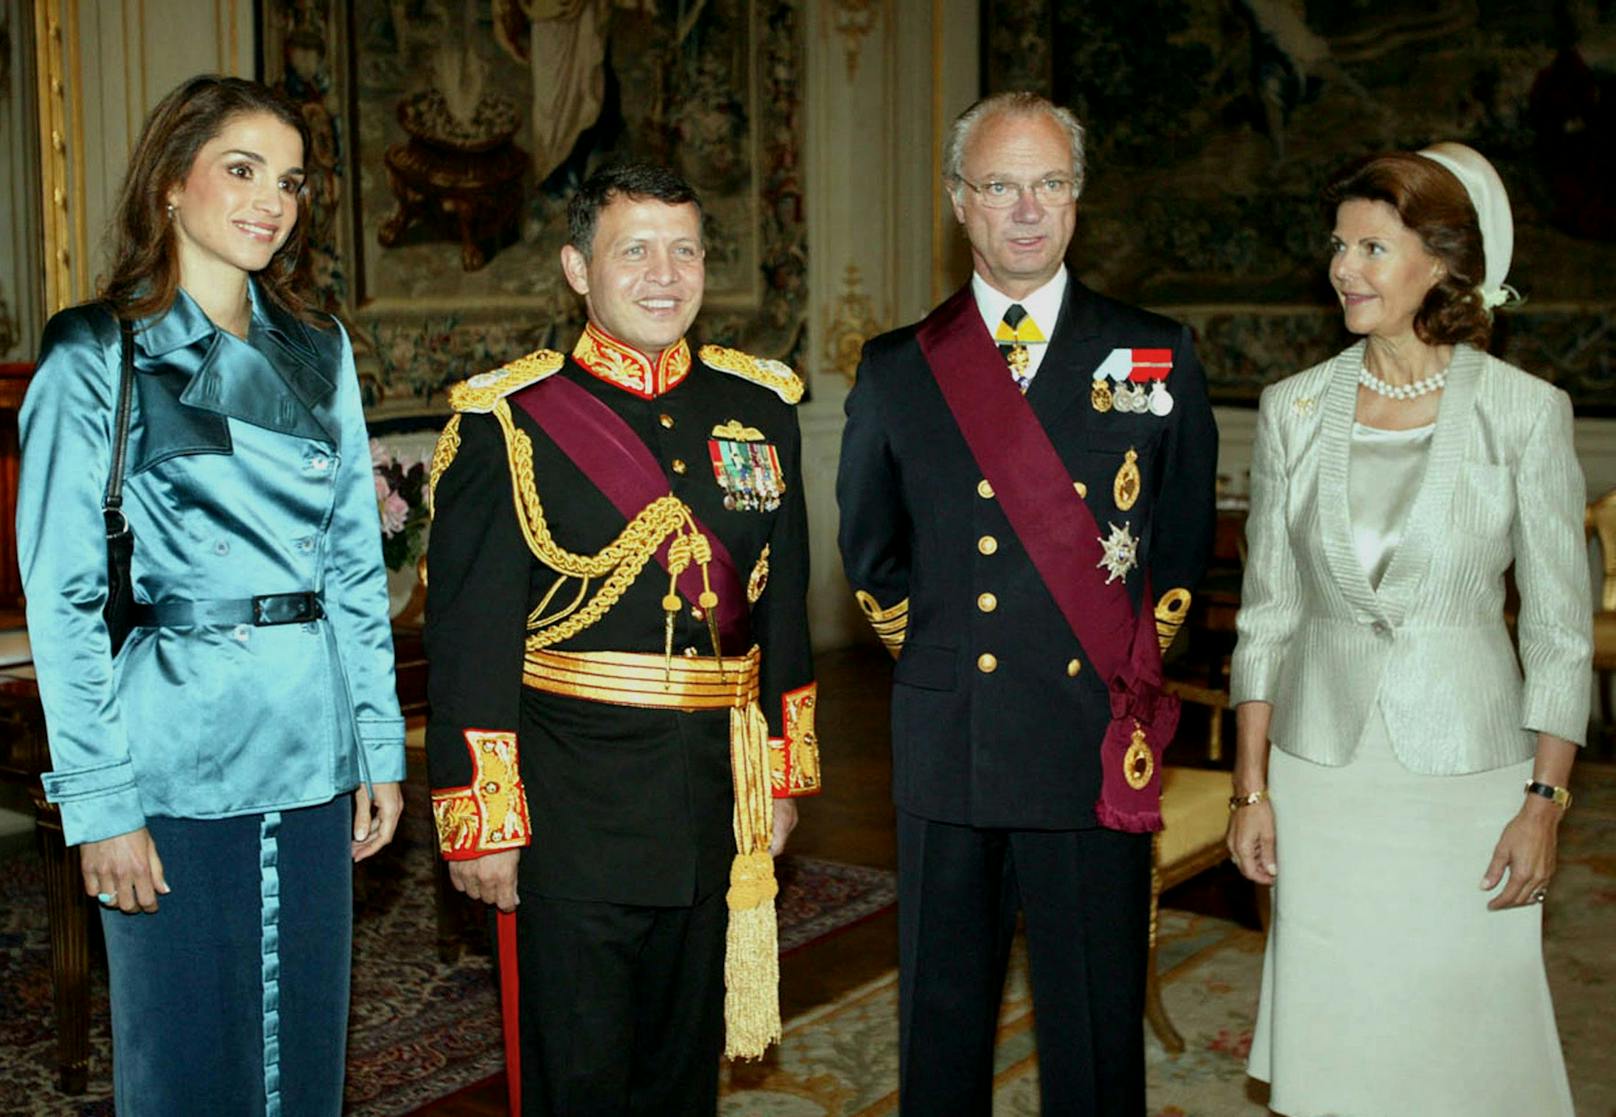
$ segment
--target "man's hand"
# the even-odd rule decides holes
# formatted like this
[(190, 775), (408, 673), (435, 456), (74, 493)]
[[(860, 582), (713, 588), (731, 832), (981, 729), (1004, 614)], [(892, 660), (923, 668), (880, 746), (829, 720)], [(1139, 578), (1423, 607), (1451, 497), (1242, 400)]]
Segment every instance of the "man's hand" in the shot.
[(404, 805), (400, 784), (395, 781), (373, 784), (374, 801), (362, 783), (353, 794), (355, 807), (352, 850), (352, 859), (356, 863), (372, 855), (390, 842), (394, 835)]
[(776, 798), (773, 802), (773, 831), (770, 849), (770, 857), (778, 857), (782, 852), (791, 833), (798, 823), (798, 811), (795, 798)]
[(170, 893), (154, 842), (146, 828), (142, 828), (103, 840), (83, 843), (80, 847), (80, 861), (85, 892), (92, 897), (107, 895), (114, 897), (104, 905), (118, 908), (129, 915), (139, 911), (154, 913), (158, 909), (157, 895)]
[(519, 903), (516, 884), (520, 850), (505, 850), (466, 860), (452, 860), (448, 862), (450, 880), (454, 887), (471, 898), (496, 905), (500, 911), (512, 912)]

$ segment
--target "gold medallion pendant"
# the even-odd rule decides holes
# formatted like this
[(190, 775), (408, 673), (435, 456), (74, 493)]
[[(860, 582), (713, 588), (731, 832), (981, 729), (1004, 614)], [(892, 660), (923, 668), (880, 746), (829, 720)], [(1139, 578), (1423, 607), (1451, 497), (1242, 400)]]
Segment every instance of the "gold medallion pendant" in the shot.
[(1138, 454), (1131, 446), (1114, 478), (1113, 493), (1116, 508), (1121, 511), (1127, 511), (1133, 508), (1140, 494), (1142, 481), (1140, 471), (1137, 465)]
[(1124, 775), (1129, 787), (1134, 790), (1141, 790), (1148, 785), (1154, 773), (1155, 765), (1154, 757), (1146, 741), (1144, 730), (1136, 721), (1130, 743), (1123, 759)]
[(1113, 406), (1113, 395), (1108, 379), (1096, 379), (1091, 389), (1091, 405), (1095, 411), (1103, 413), (1111, 411)]

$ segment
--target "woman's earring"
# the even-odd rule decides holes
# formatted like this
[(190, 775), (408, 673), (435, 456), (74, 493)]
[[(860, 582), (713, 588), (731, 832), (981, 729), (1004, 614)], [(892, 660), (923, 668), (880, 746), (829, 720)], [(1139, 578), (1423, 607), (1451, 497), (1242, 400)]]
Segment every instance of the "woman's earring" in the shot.
[(166, 207), (166, 215), (171, 222), (175, 213), (175, 206), (170, 202)]

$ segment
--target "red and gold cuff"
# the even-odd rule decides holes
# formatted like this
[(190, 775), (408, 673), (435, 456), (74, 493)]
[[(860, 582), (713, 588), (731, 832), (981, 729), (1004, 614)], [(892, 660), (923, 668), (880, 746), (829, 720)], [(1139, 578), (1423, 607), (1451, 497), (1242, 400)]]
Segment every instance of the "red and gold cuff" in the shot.
[(796, 797), (817, 794), (821, 786), (818, 744), (815, 728), (815, 708), (817, 701), (817, 683), (812, 682), (782, 695), (782, 738), (769, 738), (772, 791), (775, 798)]
[(472, 766), (472, 780), (467, 786), (433, 791), (432, 804), (441, 855), (448, 860), (469, 859), (504, 850), (526, 847), (530, 839), (529, 815), (519, 768), (516, 733), (469, 729), (464, 734)]

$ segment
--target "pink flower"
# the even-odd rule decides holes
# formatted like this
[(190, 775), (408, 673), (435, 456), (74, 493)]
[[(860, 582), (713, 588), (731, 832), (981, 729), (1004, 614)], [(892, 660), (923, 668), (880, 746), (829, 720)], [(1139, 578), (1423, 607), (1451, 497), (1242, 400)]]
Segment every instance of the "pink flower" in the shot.
[(387, 445), (380, 440), (374, 437), (369, 440), (369, 451), (373, 464), (373, 468), (385, 467), (394, 463), (394, 457)]
[(408, 504), (395, 492), (389, 492), (381, 502), (380, 511), (384, 535), (394, 536), (404, 529), (410, 511)]
[(393, 492), (386, 478), (379, 472), (373, 472), (373, 479), (375, 488), (376, 498), (379, 504), (385, 502)]

